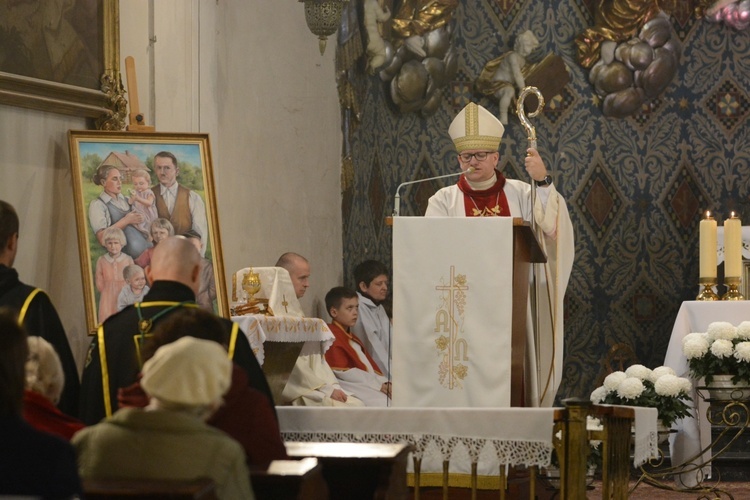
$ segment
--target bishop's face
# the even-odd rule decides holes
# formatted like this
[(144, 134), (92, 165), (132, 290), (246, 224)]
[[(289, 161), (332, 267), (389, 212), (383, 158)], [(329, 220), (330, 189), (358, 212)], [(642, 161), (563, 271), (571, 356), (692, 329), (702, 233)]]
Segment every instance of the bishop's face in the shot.
[(472, 167), (473, 171), (464, 175), (468, 181), (477, 183), (489, 180), (493, 177), (495, 168), (499, 159), (499, 153), (496, 151), (491, 151), (473, 149), (462, 151), (458, 156), (458, 161), (461, 169), (464, 171)]

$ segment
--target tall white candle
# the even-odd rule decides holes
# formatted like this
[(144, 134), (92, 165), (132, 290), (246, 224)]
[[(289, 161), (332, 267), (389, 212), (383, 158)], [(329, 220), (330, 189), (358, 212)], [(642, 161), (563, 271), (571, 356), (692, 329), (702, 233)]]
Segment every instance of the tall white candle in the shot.
[(732, 212), (730, 218), (724, 220), (724, 237), (725, 259), (725, 277), (734, 278), (740, 278), (742, 275), (742, 249), (741, 222), (734, 212)]
[(700, 278), (711, 278), (715, 279), (717, 276), (717, 221), (711, 215), (709, 211), (707, 211), (704, 218), (700, 223), (700, 251), (699, 255), (700, 269)]

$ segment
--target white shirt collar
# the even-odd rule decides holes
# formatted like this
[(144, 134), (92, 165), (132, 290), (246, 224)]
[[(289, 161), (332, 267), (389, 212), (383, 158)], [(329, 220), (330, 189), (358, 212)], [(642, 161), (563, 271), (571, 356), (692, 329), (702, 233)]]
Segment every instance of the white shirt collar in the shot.
[(178, 188), (178, 184), (176, 181), (171, 187), (167, 187), (162, 184), (160, 184), (160, 193), (162, 196), (166, 194), (168, 192), (173, 195), (176, 196), (177, 188)]

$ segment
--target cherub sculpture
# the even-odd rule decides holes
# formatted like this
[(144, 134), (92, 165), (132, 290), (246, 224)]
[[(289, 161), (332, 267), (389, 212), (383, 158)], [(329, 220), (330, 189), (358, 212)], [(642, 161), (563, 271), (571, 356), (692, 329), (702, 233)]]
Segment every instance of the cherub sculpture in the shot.
[(521, 90), (526, 86), (522, 71), (526, 64), (526, 59), (539, 45), (539, 41), (531, 31), (527, 30), (516, 38), (514, 45), (514, 49), (486, 63), (476, 83), (477, 89), (486, 95), (494, 95), (499, 101), (499, 119), (504, 124), (508, 124), (508, 109), (513, 105), (513, 101), (516, 95), (516, 89)]

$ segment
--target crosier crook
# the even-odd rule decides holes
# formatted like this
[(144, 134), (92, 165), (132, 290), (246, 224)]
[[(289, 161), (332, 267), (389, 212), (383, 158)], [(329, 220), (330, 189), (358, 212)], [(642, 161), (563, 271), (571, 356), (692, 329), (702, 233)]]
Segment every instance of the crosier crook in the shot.
[[(537, 140), (535, 128), (527, 117), (535, 117), (543, 110), (545, 102), (542, 94), (536, 87), (530, 86), (526, 86), (520, 92), (516, 104), (516, 112), (527, 133), (528, 147), (537, 150)], [(532, 292), (529, 297), (532, 303), (532, 309), (535, 313), (532, 318), (535, 340), (535, 344), (539, 345), (540, 340), (539, 335), (539, 314), (538, 307), (539, 301), (537, 283), (537, 266), (532, 263)], [(531, 189), (531, 213), (530, 222), (532, 231), (536, 234), (536, 228), (534, 217), (534, 210), (536, 198), (536, 181), (532, 178), (530, 183)], [(527, 96), (532, 93), (536, 95), (538, 102), (537, 109), (532, 112), (527, 116), (524, 107), (524, 101)], [(542, 394), (539, 400), (543, 400), (550, 384), (552, 369), (550, 369)], [(537, 348), (536, 358), (537, 366), (539, 368), (540, 360)], [(554, 317), (550, 309), (551, 324), (554, 325)], [(548, 296), (549, 302), (551, 306), (551, 297)]]
[[(528, 148), (537, 149), (537, 141), (535, 128), (527, 117), (535, 117), (543, 110), (545, 102), (542, 94), (536, 87), (528, 86), (522, 89), (517, 99), (516, 106), (516, 112), (527, 133)], [(524, 101), (527, 96), (532, 93), (536, 95), (538, 100), (537, 109), (527, 116), (524, 107)], [(532, 230), (536, 229), (533, 214), (535, 205), (536, 191), (536, 185), (533, 178), (531, 184), (531, 205), (532, 209), (531, 224)]]

